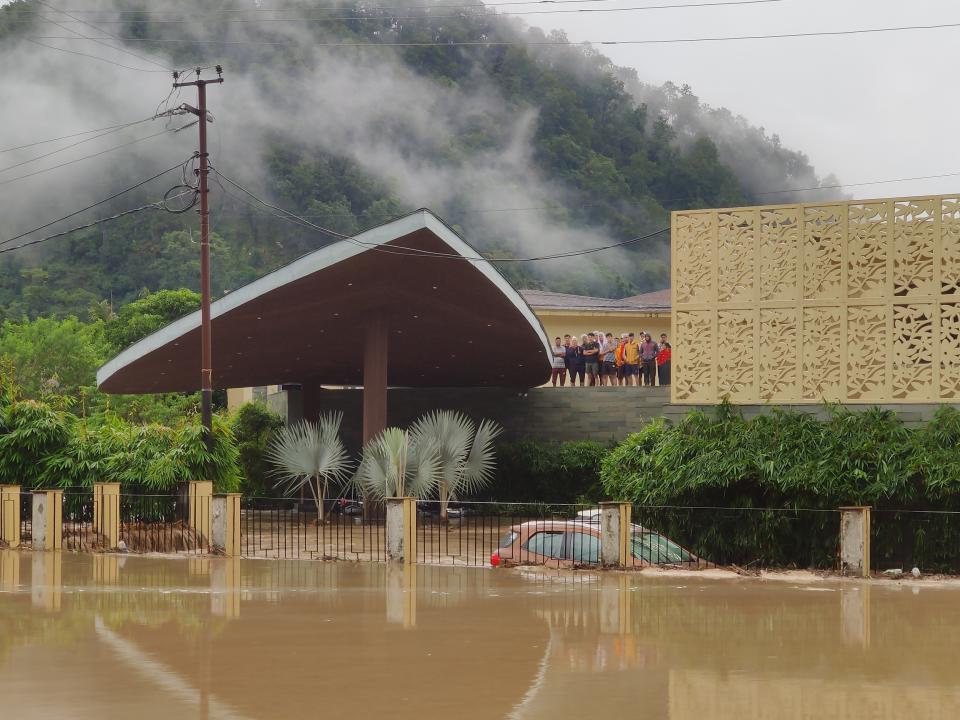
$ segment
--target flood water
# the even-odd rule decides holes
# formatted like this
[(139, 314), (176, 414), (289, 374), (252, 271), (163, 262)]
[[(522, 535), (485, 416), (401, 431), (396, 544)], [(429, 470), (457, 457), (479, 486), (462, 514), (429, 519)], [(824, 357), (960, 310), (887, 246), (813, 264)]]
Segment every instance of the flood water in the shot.
[(805, 585), (746, 578), (734, 580), (539, 571), (324, 562), (165, 558), (0, 551), (0, 718), (268, 719), (291, 718), (633, 718), (678, 720), (960, 718), (959, 622), (960, 589), (846, 582)]

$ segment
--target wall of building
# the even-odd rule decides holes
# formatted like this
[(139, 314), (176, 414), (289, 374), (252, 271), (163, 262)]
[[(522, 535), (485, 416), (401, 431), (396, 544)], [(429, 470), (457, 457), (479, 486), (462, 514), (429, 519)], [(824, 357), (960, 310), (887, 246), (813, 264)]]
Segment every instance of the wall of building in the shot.
[[(669, 394), (667, 388), (632, 388), (628, 387), (568, 388), (519, 390), (503, 388), (444, 388), (390, 389), (388, 397), (388, 425), (406, 427), (425, 413), (438, 409), (460, 410), (476, 420), (490, 418), (503, 426), (505, 440), (533, 439), (554, 441), (587, 440), (614, 442), (639, 429), (646, 420), (662, 415)], [(362, 390), (353, 390), (304, 388), (305, 417), (312, 418), (322, 412), (339, 411), (344, 413), (343, 439), (352, 451), (361, 446), (362, 416)]]
[(908, 198), (677, 212), (672, 221), (672, 274), (674, 334), (673, 401), (687, 403), (715, 403), (726, 397), (733, 403), (928, 403), (960, 401), (960, 197), (912, 197)]
[(555, 337), (562, 337), (567, 334), (575, 334), (580, 335), (599, 330), (605, 333), (610, 332), (617, 336), (625, 332), (649, 332), (658, 340), (661, 333), (666, 333), (671, 338), (671, 325), (669, 313), (654, 314), (650, 313), (636, 313), (620, 312), (616, 313), (557, 311), (534, 309), (548, 337), (552, 343)]

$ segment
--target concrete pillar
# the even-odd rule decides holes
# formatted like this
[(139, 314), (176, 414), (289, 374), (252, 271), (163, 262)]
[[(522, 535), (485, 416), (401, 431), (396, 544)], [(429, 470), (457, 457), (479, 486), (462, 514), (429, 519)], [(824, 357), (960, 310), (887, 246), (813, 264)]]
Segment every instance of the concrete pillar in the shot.
[(417, 567), (416, 563), (388, 564), (386, 570), (387, 594), (386, 622), (400, 625), (405, 629), (416, 628), (417, 597)]
[(870, 577), (870, 545), (871, 523), (871, 507), (867, 506), (840, 507), (840, 570), (842, 575)]
[(104, 538), (105, 549), (117, 549), (120, 538), (120, 483), (95, 483), (93, 499), (93, 530)]
[(240, 613), (240, 560), (236, 557), (216, 558), (212, 560), (210, 571), (211, 595), (211, 611), (214, 616), (232, 619), (239, 617)]
[(200, 542), (209, 544), (211, 536), (212, 498), (213, 485), (211, 481), (191, 481), (188, 485), (188, 496), (187, 500), (188, 510), (187, 525), (200, 536)]
[(386, 321), (382, 314), (374, 314), (368, 317), (364, 329), (363, 392), (363, 434), (362, 441), (364, 445), (387, 427), (387, 403), (388, 331)]
[(63, 529), (63, 517), (62, 513), (63, 503), (63, 490), (50, 490), (34, 491), (32, 499), (32, 546), (34, 550), (58, 550), (62, 549)]
[(61, 610), (62, 594), (62, 554), (58, 552), (39, 552), (32, 555), (31, 601), (33, 606), (48, 611), (57, 611)]
[(602, 566), (623, 568), (632, 566), (631, 543), (631, 519), (632, 507), (631, 503), (616, 501), (600, 502), (600, 558)]
[(16, 548), (20, 546), (21, 502), (19, 485), (0, 485), (0, 541), (6, 544), (10, 548)]
[(215, 494), (212, 499), (211, 538), (211, 546), (223, 551), (224, 556), (232, 557), (239, 556), (241, 548), (240, 541), (240, 493)]
[(416, 498), (403, 497), (403, 498), (386, 498), (386, 545), (388, 561), (411, 563), (416, 563)]

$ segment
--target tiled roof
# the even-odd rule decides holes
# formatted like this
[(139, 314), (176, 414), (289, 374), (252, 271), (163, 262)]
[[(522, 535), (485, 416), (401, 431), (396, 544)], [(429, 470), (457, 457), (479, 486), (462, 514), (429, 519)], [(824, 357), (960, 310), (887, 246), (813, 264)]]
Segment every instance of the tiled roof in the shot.
[(536, 290), (520, 290), (522, 296), (533, 309), (576, 310), (614, 312), (669, 312), (671, 307), (670, 290), (668, 289), (619, 299), (602, 298)]

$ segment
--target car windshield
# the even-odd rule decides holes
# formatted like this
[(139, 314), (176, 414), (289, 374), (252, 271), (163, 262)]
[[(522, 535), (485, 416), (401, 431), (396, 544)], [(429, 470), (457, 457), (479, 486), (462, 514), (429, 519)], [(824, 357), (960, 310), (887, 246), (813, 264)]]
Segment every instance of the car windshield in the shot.
[(519, 537), (519, 533), (513, 531), (509, 531), (504, 534), (500, 541), (499, 546), (500, 548), (504, 548), (508, 547), (513, 544), (518, 537)]
[(691, 554), (669, 539), (654, 532), (634, 533), (632, 540), (632, 553), (634, 557), (654, 564), (686, 562), (693, 559)]

